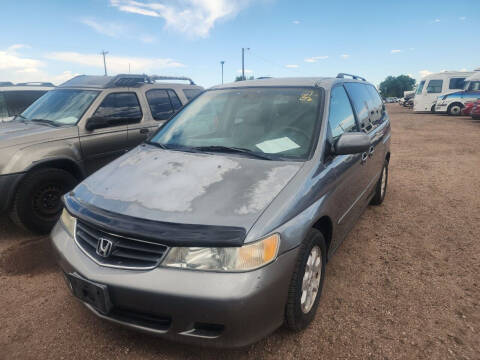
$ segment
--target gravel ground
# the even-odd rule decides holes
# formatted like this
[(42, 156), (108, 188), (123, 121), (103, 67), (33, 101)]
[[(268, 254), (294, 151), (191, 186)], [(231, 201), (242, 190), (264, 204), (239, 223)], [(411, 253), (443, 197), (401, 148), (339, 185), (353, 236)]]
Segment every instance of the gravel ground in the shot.
[(0, 221), (0, 359), (127, 359), (183, 359), (187, 358), (230, 359), (335, 359), (339, 358), (378, 359), (480, 359), (480, 121), (473, 121), (469, 118), (414, 113), (392, 103), (388, 107), (393, 127), (389, 187), (384, 204), (367, 210), (328, 265), (324, 290), (316, 318), (310, 327), (301, 334), (293, 334), (282, 328), (253, 346), (235, 351), (206, 349), (176, 344), (121, 328), (97, 318), (71, 296), (53, 259), (47, 237), (35, 237), (16, 228), (3, 216)]

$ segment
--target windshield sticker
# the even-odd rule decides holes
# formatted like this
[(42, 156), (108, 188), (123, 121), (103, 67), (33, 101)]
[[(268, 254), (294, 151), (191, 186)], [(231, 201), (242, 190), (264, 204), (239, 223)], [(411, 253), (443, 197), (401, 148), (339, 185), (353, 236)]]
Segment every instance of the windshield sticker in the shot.
[(286, 151), (293, 149), (299, 148), (300, 146), (289, 138), (286, 137), (279, 138), (270, 140), (263, 141), (255, 146), (265, 153), (278, 153)]
[(301, 102), (305, 103), (307, 102), (311, 102), (313, 101), (312, 96), (314, 95), (312, 90), (308, 90), (308, 91), (303, 92), (301, 96), (299, 97), (298, 101)]

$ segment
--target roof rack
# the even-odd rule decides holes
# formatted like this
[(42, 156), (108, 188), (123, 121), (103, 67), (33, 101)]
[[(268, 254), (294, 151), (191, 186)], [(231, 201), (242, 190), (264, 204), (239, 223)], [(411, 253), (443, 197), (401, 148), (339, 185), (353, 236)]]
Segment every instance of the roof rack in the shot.
[(153, 82), (157, 80), (182, 80), (189, 81), (190, 83), (190, 85), (196, 85), (192, 79), (187, 77), (181, 76), (165, 76), (152, 75), (148, 76), (148, 77), (152, 83)]
[(359, 80), (366, 81), (366, 79), (357, 75), (355, 75), (344, 73), (338, 73), (336, 77), (337, 78), (344, 78), (345, 76), (349, 76), (356, 80)]
[(17, 83), (16, 86), (49, 86), (54, 87), (54, 84), (50, 82), (25, 82), (23, 83)]
[(184, 80), (189, 81), (191, 85), (196, 85), (191, 78), (180, 76), (166, 76), (150, 75), (143, 74), (139, 75), (129, 74), (120, 74), (113, 77), (108, 83), (105, 87), (126, 87), (138, 85), (138, 84), (151, 83), (155, 82), (157, 80)]

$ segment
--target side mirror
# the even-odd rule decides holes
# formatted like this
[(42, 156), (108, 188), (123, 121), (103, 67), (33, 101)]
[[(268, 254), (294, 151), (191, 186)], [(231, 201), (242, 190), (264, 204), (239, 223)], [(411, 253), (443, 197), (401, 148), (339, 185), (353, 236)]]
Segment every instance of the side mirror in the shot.
[(362, 132), (351, 132), (342, 134), (335, 144), (334, 147), (334, 151), (336, 155), (343, 155), (360, 153), (368, 151), (370, 147), (370, 137), (366, 134)]

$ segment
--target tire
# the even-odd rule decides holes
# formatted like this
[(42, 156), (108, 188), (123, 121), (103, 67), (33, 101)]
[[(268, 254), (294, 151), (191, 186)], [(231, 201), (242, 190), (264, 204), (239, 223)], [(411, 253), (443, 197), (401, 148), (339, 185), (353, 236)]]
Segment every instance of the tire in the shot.
[(378, 206), (379, 205), (383, 203), (386, 194), (388, 182), (388, 162), (386, 159), (383, 167), (381, 175), (375, 187), (375, 194), (370, 203), (372, 205)]
[[(325, 240), (321, 232), (315, 229), (311, 229), (302, 243), (290, 284), (285, 314), (285, 321), (286, 327), (293, 331), (300, 331), (306, 328), (313, 320), (317, 309), (323, 286), (325, 276), (326, 248)], [(312, 268), (312, 289), (316, 287), (316, 292), (309, 297), (304, 295), (310, 292), (301, 290), (305, 275), (306, 277), (307, 263), (315, 251), (318, 255), (317, 259), (321, 259), (321, 263), (317, 264), (317, 268)]]
[(35, 233), (44, 234), (49, 232), (59, 218), (63, 207), (61, 200), (62, 195), (71, 190), (78, 183), (73, 175), (64, 170), (53, 168), (43, 168), (28, 173), (19, 185), (16, 191), (10, 213), (10, 217), (13, 222), (22, 227)]
[(458, 103), (454, 103), (450, 105), (447, 110), (448, 115), (455, 116), (461, 115), (461, 111), (463, 107), (463, 105)]
[(431, 113), (435, 113), (435, 105), (432, 105), (431, 110), (430, 108)]

